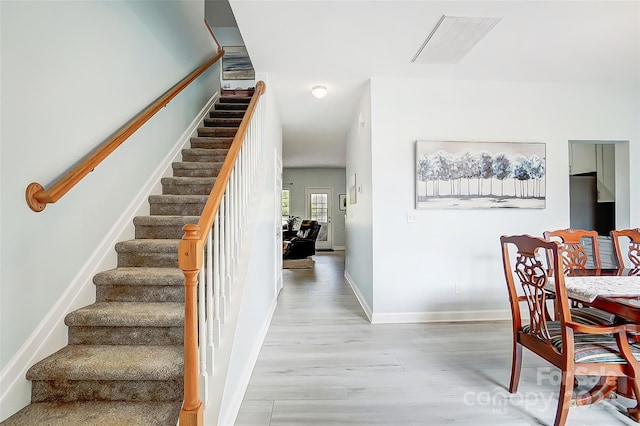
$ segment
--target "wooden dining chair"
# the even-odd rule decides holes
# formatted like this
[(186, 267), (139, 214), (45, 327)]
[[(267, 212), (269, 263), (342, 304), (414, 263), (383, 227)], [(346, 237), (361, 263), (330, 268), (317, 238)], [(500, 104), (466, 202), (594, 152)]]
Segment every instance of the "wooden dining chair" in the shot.
[[(562, 258), (563, 271), (566, 273), (576, 269), (585, 269), (589, 267), (596, 269), (601, 268), (601, 264), (598, 237), (598, 232), (591, 230), (585, 230), (568, 228), (554, 231), (545, 231), (544, 234), (545, 239), (552, 240), (556, 240), (560, 242), (560, 254)], [(591, 243), (591, 256), (590, 258), (583, 243), (583, 238)]]
[[(562, 270), (560, 243), (526, 235), (501, 236), (502, 258), (512, 315), (513, 337), (512, 365), (509, 393), (517, 393), (522, 363), (522, 347), (526, 348), (560, 369), (562, 373), (555, 422), (555, 426), (565, 425), (571, 403), (584, 405), (598, 402), (615, 390), (618, 377), (628, 377), (638, 403), (640, 395), (639, 377), (640, 371), (640, 345), (629, 342), (628, 333), (636, 332), (639, 327), (627, 324), (608, 326), (582, 324), (572, 319), (563, 274), (557, 272)], [(574, 395), (574, 382), (577, 375), (582, 376), (598, 376), (599, 380), (593, 389), (583, 394)], [(552, 286), (558, 302), (559, 316), (557, 321), (551, 321), (545, 313), (548, 286)], [(628, 415), (638, 422), (638, 405), (626, 411)], [(549, 256), (549, 262), (542, 261), (547, 252)]]
[[(640, 269), (640, 228), (634, 228), (636, 229), (612, 230), (610, 234), (618, 268), (623, 268)], [(626, 248), (624, 246), (625, 242), (627, 243)]]
[[(589, 266), (595, 269), (601, 268), (600, 252), (597, 232), (592, 230), (585, 230), (569, 228), (552, 231), (545, 231), (543, 235), (546, 239), (560, 242), (559, 253), (562, 260), (562, 269), (565, 274), (577, 269), (585, 269)], [(588, 318), (601, 324), (608, 325), (614, 322), (615, 316), (600, 310), (584, 306), (581, 302), (570, 300), (572, 308), (572, 313), (574, 317)], [(584, 238), (591, 244), (591, 258), (589, 255), (583, 243)], [(547, 252), (547, 260), (549, 263), (549, 256)]]

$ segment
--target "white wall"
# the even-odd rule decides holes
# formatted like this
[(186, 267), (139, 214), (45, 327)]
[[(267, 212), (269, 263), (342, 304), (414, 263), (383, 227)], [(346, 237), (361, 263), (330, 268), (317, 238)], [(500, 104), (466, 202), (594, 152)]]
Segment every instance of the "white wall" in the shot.
[[(485, 82), (408, 80), (376, 78), (371, 81), (372, 90), (373, 292), (374, 322), (381, 322), (509, 317), (502, 273), (498, 239), (501, 234), (528, 233), (540, 236), (544, 230), (569, 226), (568, 140), (605, 140), (628, 141), (629, 162), (636, 165), (640, 160), (640, 136), (637, 123), (640, 116), (637, 88), (576, 85)], [(415, 140), (509, 141), (546, 143), (547, 163), (547, 208), (542, 210), (417, 210), (418, 223), (407, 223), (407, 213), (414, 210)], [(628, 185), (630, 225), (640, 226), (640, 170), (631, 168)], [(349, 157), (348, 174), (357, 167), (358, 158)], [(455, 294), (456, 282), (462, 287), (462, 293)], [(348, 251), (352, 241), (348, 236)]]
[(257, 221), (253, 233), (254, 239), (247, 271), (245, 285), (227, 378), (220, 413), (219, 425), (231, 425), (236, 417), (275, 308), (278, 291), (277, 285), (281, 280), (282, 271), (277, 257), (281, 256), (280, 242), (275, 239), (279, 233), (280, 217), (278, 205), (280, 198), (276, 186), (276, 174), (281, 171), (276, 169), (276, 157), (282, 158), (282, 137), (280, 121), (271, 89), (266, 75), (259, 75), (259, 79), (266, 81), (266, 90), (263, 100), (264, 113), (262, 121), (263, 129), (262, 137), (263, 147), (261, 155), (261, 186), (256, 190), (260, 194)]
[[(349, 185), (350, 178), (355, 175), (357, 187), (363, 190), (357, 194), (357, 203), (351, 204), (347, 193), (346, 242), (345, 267), (345, 275), (370, 320), (374, 304), (373, 269), (374, 252), (373, 241), (374, 230), (373, 217), (374, 202), (372, 188), (372, 128), (371, 124), (374, 119), (371, 107), (371, 87), (368, 83), (359, 105), (357, 114), (354, 118), (348, 134), (346, 151), (347, 165), (346, 169), (347, 189)], [(379, 201), (375, 199), (375, 205), (379, 205)]]
[[(115, 266), (114, 246), (100, 247), (103, 241), (130, 206), (139, 202), (141, 188), (181, 138), (182, 134), (206, 103), (219, 89), (219, 66), (213, 67), (167, 106), (63, 198), (40, 213), (34, 213), (26, 206), (24, 192), (29, 182), (38, 181), (46, 187), (136, 114), (215, 53), (214, 44), (203, 22), (203, 1), (184, 0), (159, 2), (111, 1), (1, 2), (2, 97), (1, 156), (1, 216), (0, 357), (1, 378), (5, 379), (8, 368), (33, 353), (21, 353), (26, 347), (45, 343), (29, 341), (36, 333), (45, 334), (58, 346), (66, 345), (66, 329), (59, 318), (50, 318), (64, 304), (80, 305), (96, 294), (91, 278), (98, 263)], [(80, 300), (72, 300), (81, 289), (84, 293)]]
[(346, 211), (339, 210), (339, 194), (346, 194), (346, 190), (345, 169), (335, 168), (285, 168), (282, 175), (283, 185), (283, 189), (290, 189), (290, 214), (299, 217), (303, 219), (307, 218), (306, 197), (306, 188), (310, 187), (321, 188), (332, 188), (333, 193), (331, 217), (332, 243), (333, 247), (343, 248), (345, 245), (345, 227)]

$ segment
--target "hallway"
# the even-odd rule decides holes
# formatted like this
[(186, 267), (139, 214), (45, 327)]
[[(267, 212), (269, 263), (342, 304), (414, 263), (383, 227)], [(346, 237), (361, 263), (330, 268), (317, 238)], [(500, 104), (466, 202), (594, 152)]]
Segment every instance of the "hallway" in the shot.
[[(316, 263), (314, 270), (283, 270), (284, 288), (242, 404), (235, 426), (370, 425), (391, 426), (461, 424), (466, 425), (510, 425), (553, 424), (558, 390), (556, 371), (542, 360), (525, 352), (519, 394), (511, 395), (505, 390), (509, 380), (511, 357), (510, 322), (401, 324), (371, 325), (344, 277), (344, 252), (320, 252), (314, 256)], [(571, 408), (567, 425), (636, 425), (616, 410), (615, 405), (626, 402), (620, 399), (591, 406)]]

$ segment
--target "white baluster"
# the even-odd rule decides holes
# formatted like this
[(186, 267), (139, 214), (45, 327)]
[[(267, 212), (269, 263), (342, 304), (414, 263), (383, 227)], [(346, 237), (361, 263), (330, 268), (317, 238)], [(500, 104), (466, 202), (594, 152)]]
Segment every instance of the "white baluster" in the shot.
[(227, 294), (231, 296), (232, 270), (231, 265), (234, 259), (231, 248), (231, 236), (232, 234), (231, 229), (230, 204), (229, 183), (227, 183), (225, 197), (225, 206), (224, 204), (225, 212), (224, 218), (225, 232), (224, 238), (225, 266), (226, 278), (225, 278), (227, 289)]
[(221, 313), (220, 300), (220, 291), (219, 268), (219, 249), (217, 243), (219, 239), (219, 233), (218, 229), (219, 223), (219, 211), (215, 214), (213, 229), (213, 267), (214, 271), (213, 278), (213, 298), (214, 320), (214, 325), (215, 331), (214, 335), (215, 339), (215, 346), (219, 347), (221, 336), (221, 324), (220, 317)]
[(208, 357), (207, 362), (209, 363), (212, 375), (214, 371), (215, 361), (216, 334), (219, 334), (219, 329), (216, 329), (216, 325), (214, 320), (215, 316), (213, 303), (214, 299), (214, 281), (213, 274), (215, 274), (215, 270), (213, 266), (213, 252), (214, 243), (212, 239), (212, 233), (210, 230), (207, 237), (206, 264), (207, 274), (206, 299), (207, 321), (207, 339)]
[(222, 278), (220, 264), (220, 222), (221, 212), (218, 210), (215, 217), (214, 230), (214, 266), (215, 272), (214, 279), (215, 287), (219, 295), (219, 313), (215, 316), (219, 324), (223, 324), (225, 319), (227, 306), (226, 305), (226, 298), (224, 294), (224, 288), (222, 284)]
[(208, 383), (207, 360), (206, 329), (205, 300), (205, 293), (206, 281), (204, 267), (199, 270), (198, 282), (198, 322), (199, 360), (200, 379), (199, 384), (200, 394), (205, 405), (208, 399)]

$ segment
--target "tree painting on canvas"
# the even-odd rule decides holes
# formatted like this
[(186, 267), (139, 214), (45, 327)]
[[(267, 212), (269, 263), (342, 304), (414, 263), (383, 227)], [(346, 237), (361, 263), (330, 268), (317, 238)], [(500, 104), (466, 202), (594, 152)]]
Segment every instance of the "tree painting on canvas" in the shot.
[(465, 209), (516, 208), (545, 209), (546, 192), (545, 179), (546, 163), (544, 143), (495, 142), (468, 142), (416, 141), (416, 209)]

